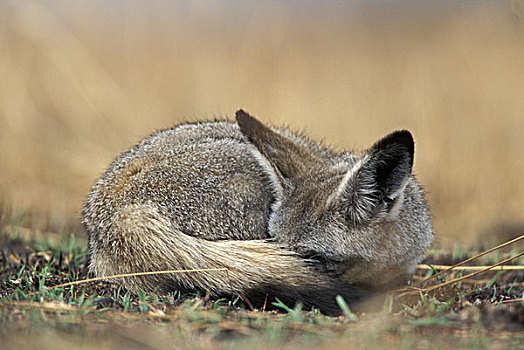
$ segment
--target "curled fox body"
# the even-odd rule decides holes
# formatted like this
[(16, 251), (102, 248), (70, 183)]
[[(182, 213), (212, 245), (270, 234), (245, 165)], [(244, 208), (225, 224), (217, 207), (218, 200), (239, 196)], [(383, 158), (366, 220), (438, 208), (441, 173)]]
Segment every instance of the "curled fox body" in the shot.
[(288, 303), (299, 301), (329, 313), (338, 310), (335, 295), (341, 295), (348, 301), (356, 299), (367, 291), (395, 284), (412, 271), (432, 241), (432, 229), (421, 189), (411, 174), (414, 152), (413, 138), (408, 131), (396, 131), (377, 142), (363, 153), (337, 152), (286, 130), (267, 127), (240, 109), (236, 114), (236, 123), (221, 121), (185, 124), (155, 133), (118, 157), (92, 188), (83, 211), (83, 224), (87, 232), (90, 257), (90, 271), (99, 276), (136, 272), (168, 270), (229, 269), (229, 279), (222, 271), (204, 271), (123, 278), (121, 282), (131, 290), (144, 289), (150, 291), (208, 291), (214, 296), (242, 293), (255, 302), (276, 296)]

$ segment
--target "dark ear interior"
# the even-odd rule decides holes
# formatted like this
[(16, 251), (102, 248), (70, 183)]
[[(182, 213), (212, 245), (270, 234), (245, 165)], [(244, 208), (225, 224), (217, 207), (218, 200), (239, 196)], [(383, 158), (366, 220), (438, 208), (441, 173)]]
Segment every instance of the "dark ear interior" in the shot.
[(309, 164), (316, 159), (312, 152), (288, 137), (276, 132), (242, 110), (238, 110), (235, 115), (238, 124), (241, 131), (270, 163), (274, 169), (284, 177), (289, 179), (298, 177), (308, 168)]
[(409, 178), (413, 164), (414, 148), (414, 141), (409, 131), (403, 130), (394, 132), (377, 142), (368, 150), (359, 163), (356, 163), (343, 180), (340, 200), (346, 207), (346, 215), (354, 223), (370, 221), (376, 209), (384, 203), (386, 204), (385, 208), (392, 208), (391, 203), (395, 201)]
[(414, 141), (410, 132), (406, 130), (400, 130), (392, 133), (375, 143), (370, 150), (370, 158), (366, 167), (369, 166), (374, 174), (378, 189), (382, 194), (384, 198), (394, 199), (399, 189), (407, 180), (411, 173), (413, 164), (414, 154)]

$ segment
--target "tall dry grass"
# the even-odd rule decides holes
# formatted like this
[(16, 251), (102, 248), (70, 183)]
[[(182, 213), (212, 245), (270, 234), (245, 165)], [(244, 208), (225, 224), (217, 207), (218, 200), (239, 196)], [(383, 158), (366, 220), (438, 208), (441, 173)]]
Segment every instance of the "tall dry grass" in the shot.
[(417, 140), (415, 171), (427, 190), (439, 242), (446, 245), (454, 242), (490, 244), (503, 225), (513, 224), (512, 234), (524, 227), (524, 22), (522, 2), (353, 1), (347, 4), (298, 2), (193, 2), (119, 1), (108, 2), (52, 1), (0, 1), (0, 188), (15, 208), (26, 208), (32, 215), (31, 227), (78, 230), (79, 211), (86, 193), (114, 156), (154, 130), (187, 120), (231, 116), (239, 106), (267, 122), (306, 130), (313, 138), (322, 138), (339, 147), (362, 148), (395, 128), (410, 128)]

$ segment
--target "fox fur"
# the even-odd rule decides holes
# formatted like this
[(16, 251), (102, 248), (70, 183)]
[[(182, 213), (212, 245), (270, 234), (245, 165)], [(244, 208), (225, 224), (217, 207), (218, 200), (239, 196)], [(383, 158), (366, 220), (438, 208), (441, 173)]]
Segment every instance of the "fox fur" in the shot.
[(412, 175), (414, 143), (411, 133), (405, 130), (396, 131), (381, 139), (364, 152), (338, 152), (290, 131), (267, 126), (240, 109), (236, 114), (236, 122), (220, 121), (183, 124), (155, 133), (118, 157), (91, 190), (82, 213), (84, 226), (87, 233), (91, 272), (100, 277), (135, 272), (170, 270), (228, 269), (229, 279), (224, 271), (206, 271), (127, 277), (119, 281), (130, 290), (208, 292), (215, 297), (240, 293), (259, 305), (266, 299), (277, 297), (290, 305), (298, 301), (328, 313), (336, 313), (339, 308), (334, 298), (339, 294), (350, 303), (373, 291), (398, 284), (412, 271), (432, 242), (433, 233), (422, 190)]

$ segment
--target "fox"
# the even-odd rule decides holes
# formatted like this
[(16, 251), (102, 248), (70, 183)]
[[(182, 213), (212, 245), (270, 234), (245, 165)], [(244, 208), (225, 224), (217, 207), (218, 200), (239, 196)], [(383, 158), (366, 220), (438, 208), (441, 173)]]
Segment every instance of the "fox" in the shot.
[(182, 270), (187, 272), (124, 277), (118, 280), (127, 290), (166, 293), (175, 291), (208, 294), (213, 297), (241, 295), (257, 306), (277, 298), (290, 306), (298, 302), (328, 314), (340, 313), (337, 295), (350, 303), (356, 302), (375, 292), (405, 283), (431, 244), (434, 236), (424, 192), (412, 173), (414, 158), (414, 138), (408, 130), (397, 130), (382, 138), (364, 151), (339, 151), (284, 128), (277, 128), (264, 124), (243, 110), (235, 112), (236, 122), (220, 120), (181, 124), (152, 134), (116, 158), (91, 189), (82, 212), (82, 222), (88, 237), (89, 272), (99, 277), (138, 272)]

